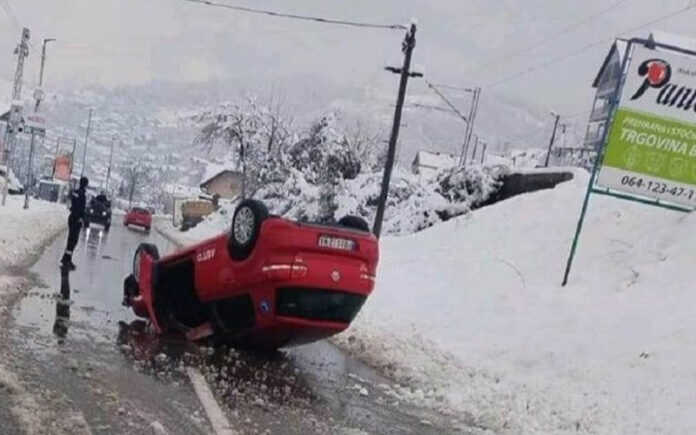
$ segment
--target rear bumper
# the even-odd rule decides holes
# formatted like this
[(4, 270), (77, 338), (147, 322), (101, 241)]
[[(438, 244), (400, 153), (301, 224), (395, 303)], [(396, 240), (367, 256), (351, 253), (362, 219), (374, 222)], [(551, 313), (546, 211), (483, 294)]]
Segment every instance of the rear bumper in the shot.
[[(241, 297), (216, 301), (218, 309), (217, 330), (242, 344), (256, 347), (275, 348), (305, 344), (329, 337), (346, 330), (365, 302), (367, 295), (347, 290), (333, 290), (309, 288), (286, 287), (280, 288), (269, 287), (252, 291), (244, 299), (244, 309), (240, 305)], [(237, 323), (241, 317), (247, 319), (245, 327), (240, 328)]]
[(142, 220), (132, 219), (125, 219), (124, 221), (124, 225), (130, 225), (137, 226), (145, 228), (150, 228), (151, 226), (151, 222), (147, 222)]

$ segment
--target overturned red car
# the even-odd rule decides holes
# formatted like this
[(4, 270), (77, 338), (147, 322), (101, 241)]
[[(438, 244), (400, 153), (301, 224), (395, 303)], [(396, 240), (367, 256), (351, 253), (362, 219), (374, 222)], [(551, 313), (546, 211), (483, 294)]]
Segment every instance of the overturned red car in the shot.
[(227, 342), (270, 349), (312, 342), (346, 330), (374, 288), (378, 256), (378, 243), (365, 221), (358, 217), (346, 216), (334, 226), (297, 222), (268, 214), (267, 208), (257, 200), (245, 200), (236, 207), (230, 231), (162, 258), (153, 244), (142, 244), (136, 249), (133, 272), (124, 282), (124, 305), (132, 307), (137, 316), (149, 319), (156, 332), (181, 331), (190, 339), (195, 340), (212, 335)]

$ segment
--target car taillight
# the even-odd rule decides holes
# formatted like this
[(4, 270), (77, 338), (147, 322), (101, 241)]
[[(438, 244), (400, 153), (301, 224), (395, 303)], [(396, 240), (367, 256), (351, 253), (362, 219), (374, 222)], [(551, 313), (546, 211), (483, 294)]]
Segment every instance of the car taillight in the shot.
[(360, 279), (362, 280), (366, 280), (371, 282), (374, 283), (377, 277), (373, 274), (369, 273), (369, 271), (366, 265), (362, 264), (360, 268)]
[(295, 279), (298, 278), (303, 278), (307, 275), (308, 269), (308, 267), (302, 264), (294, 264), (292, 265), (291, 274), (291, 278)]
[(269, 279), (278, 280), (284, 280), (302, 278), (306, 276), (309, 268), (303, 263), (303, 258), (297, 256), (292, 264), (273, 264), (264, 266), (262, 269)]
[(286, 280), (290, 278), (290, 272), (293, 265), (287, 264), (275, 264), (271, 265), (263, 266), (262, 270), (267, 276), (268, 278), (276, 280)]

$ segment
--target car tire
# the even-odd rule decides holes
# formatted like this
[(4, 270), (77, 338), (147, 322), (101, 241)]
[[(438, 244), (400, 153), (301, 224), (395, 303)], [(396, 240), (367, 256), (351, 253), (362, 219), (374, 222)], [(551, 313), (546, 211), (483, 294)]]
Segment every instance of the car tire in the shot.
[(368, 232), (370, 232), (369, 226), (367, 222), (362, 218), (357, 216), (347, 215), (342, 218), (338, 221), (338, 225), (344, 227), (358, 230)]
[(139, 276), (139, 265), (141, 254), (145, 253), (151, 256), (155, 260), (159, 260), (160, 256), (159, 255), (158, 249), (154, 244), (146, 243), (141, 243), (136, 250), (133, 260), (133, 276), (136, 282), (138, 282)]
[(110, 222), (106, 224), (104, 228), (104, 230), (108, 232), (110, 228), (111, 225)]
[(262, 223), (268, 218), (269, 213), (267, 207), (261, 202), (256, 200), (248, 199), (241, 202), (235, 210), (228, 241), (228, 249), (230, 257), (236, 260), (244, 260), (249, 257), (253, 250), (258, 239)]

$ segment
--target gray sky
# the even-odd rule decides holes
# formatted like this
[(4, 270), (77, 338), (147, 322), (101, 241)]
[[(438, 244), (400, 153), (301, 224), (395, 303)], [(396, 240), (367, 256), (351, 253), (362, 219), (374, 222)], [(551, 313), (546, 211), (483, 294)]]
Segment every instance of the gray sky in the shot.
[[(30, 84), (37, 75), (41, 37), (54, 37), (60, 40), (50, 47), (47, 74), (47, 86), (76, 87), (97, 83), (108, 86), (146, 83), (152, 80), (191, 82), (222, 81), (243, 90), (265, 87), (303, 86), (309, 91), (320, 81), (340, 95), (343, 89), (361, 89), (364, 95), (393, 93), (396, 77), (383, 71), (384, 64), (399, 64), (401, 32), (347, 28), (239, 13), (175, 0), (0, 0), (10, 5), (20, 23), (32, 29), (33, 48), (29, 66)], [(219, 0), (248, 6), (372, 22), (407, 23), (413, 16), (419, 19), (419, 36), (414, 60), (431, 81), (462, 85), (480, 84), (486, 93), (496, 93), (569, 114), (589, 109), (592, 95), (589, 84), (609, 45), (603, 44), (583, 54), (491, 89), (485, 85), (603, 38), (607, 38), (685, 6), (689, 0), (625, 0), (613, 10), (569, 30), (573, 23), (610, 7), (615, 0), (332, 0), (295, 0), (291, 2), (276, 0), (239, 1)], [(0, 11), (0, 73), (0, 79), (10, 79), (13, 69), (12, 49), (20, 34), (4, 11)], [(696, 10), (692, 10), (653, 27), (695, 37), (692, 24)], [(412, 92), (427, 92), (422, 83), (413, 82)], [(650, 27), (633, 34), (645, 37)]]

